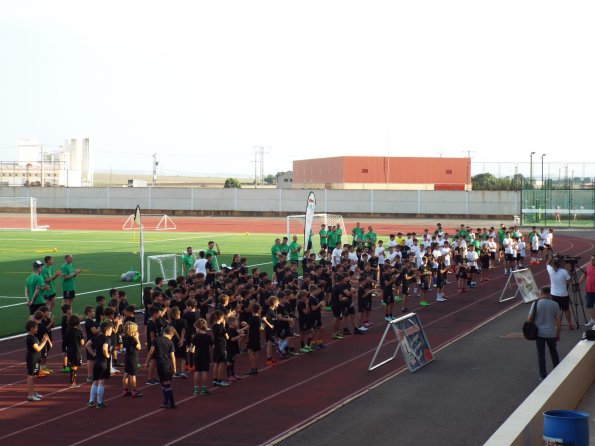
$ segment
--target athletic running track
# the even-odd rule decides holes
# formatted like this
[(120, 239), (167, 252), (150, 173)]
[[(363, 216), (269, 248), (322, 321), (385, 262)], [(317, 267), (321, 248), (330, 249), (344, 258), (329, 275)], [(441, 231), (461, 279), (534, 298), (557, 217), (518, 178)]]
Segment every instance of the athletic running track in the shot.
[[(260, 367), (258, 376), (246, 376), (229, 387), (211, 389), (212, 396), (194, 398), (192, 380), (175, 380), (173, 386), (178, 407), (174, 410), (159, 409), (162, 394), (159, 386), (145, 386), (146, 370), (139, 370), (139, 388), (144, 394), (143, 398), (134, 399), (121, 397), (121, 375), (114, 375), (106, 386), (105, 396), (108, 407), (101, 410), (85, 407), (89, 394), (89, 385), (84, 384), (78, 389), (67, 388), (67, 374), (61, 374), (61, 344), (59, 330), (54, 332), (54, 348), (50, 353), (48, 364), (55, 371), (53, 375), (36, 381), (36, 390), (45, 396), (40, 403), (26, 402), (26, 380), (24, 338), (0, 341), (0, 440), (3, 445), (25, 445), (42, 441), (63, 445), (141, 444), (145, 446), (156, 445), (257, 445), (269, 443), (343, 404), (377, 384), (405, 370), (402, 360), (397, 359), (369, 373), (367, 368), (385, 326), (381, 304), (375, 302), (372, 320), (375, 324), (364, 336), (350, 336), (338, 341), (331, 341), (329, 334), (330, 314), (324, 313), (324, 339), (328, 348), (286, 360), (272, 368), (265, 368), (263, 351), (259, 359)], [(489, 271), (490, 281), (464, 294), (456, 293), (455, 277), (445, 291), (450, 301), (421, 309), (411, 303), (410, 308), (419, 314), (432, 347), (435, 352), (520, 303), (520, 299), (498, 303), (503, 284), (502, 267)], [(593, 240), (558, 234), (556, 238), (556, 250), (569, 254), (586, 256), (594, 252)], [(242, 231), (255, 232), (283, 231), (284, 225), (281, 221), (264, 231), (262, 218), (253, 229), (245, 218), (239, 222)], [(547, 282), (547, 274), (542, 266), (533, 270), (538, 285)], [(242, 354), (236, 363), (236, 368), (242, 375), (249, 369), (246, 356)], [(79, 219), (64, 217), (72, 225), (81, 228)], [(192, 230), (204, 232), (204, 226), (199, 222)], [(78, 380), (83, 382), (86, 375), (84, 365)], [(103, 217), (92, 217), (96, 224), (96, 229)], [(221, 232), (231, 232), (230, 228), (219, 225)], [(407, 230), (393, 225), (386, 225), (392, 230)], [(362, 431), (359, 443), (366, 442)], [(375, 225), (381, 233), (387, 229)]]

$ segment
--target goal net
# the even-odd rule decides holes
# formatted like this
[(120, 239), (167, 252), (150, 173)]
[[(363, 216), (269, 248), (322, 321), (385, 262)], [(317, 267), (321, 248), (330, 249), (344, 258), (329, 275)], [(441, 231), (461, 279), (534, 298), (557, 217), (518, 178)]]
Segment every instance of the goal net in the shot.
[(47, 225), (39, 225), (37, 215), (37, 200), (33, 197), (0, 197), (0, 212), (2, 216), (0, 219), (0, 229), (5, 230), (24, 230), (39, 231), (46, 230), (50, 227)]
[[(321, 225), (324, 224), (327, 226), (336, 226), (340, 224), (343, 231), (343, 238), (349, 235), (342, 216), (337, 214), (319, 213), (321, 214), (314, 214), (312, 226), (312, 231), (313, 235), (317, 235)], [(305, 214), (301, 215), (291, 215), (286, 217), (287, 223), (286, 222), (287, 230), (287, 237), (290, 238), (291, 234), (304, 234)]]
[[(167, 231), (176, 230), (176, 226), (172, 219), (166, 214), (142, 214), (142, 226), (143, 230), (163, 231)], [(130, 215), (122, 226), (122, 230), (135, 230), (136, 226), (134, 222), (134, 215)]]
[(146, 267), (147, 274), (146, 278), (148, 282), (153, 282), (156, 277), (161, 277), (166, 281), (172, 279), (176, 279), (181, 273), (181, 263), (179, 260), (179, 256), (175, 254), (166, 254), (162, 255), (147, 256), (146, 261), (147, 269)]

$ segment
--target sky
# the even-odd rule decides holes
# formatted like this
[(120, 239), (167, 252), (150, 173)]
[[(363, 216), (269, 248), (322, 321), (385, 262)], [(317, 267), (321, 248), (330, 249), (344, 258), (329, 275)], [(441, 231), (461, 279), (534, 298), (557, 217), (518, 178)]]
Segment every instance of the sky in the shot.
[(153, 153), (157, 153), (161, 174), (253, 175), (254, 147), (264, 147), (264, 174), (293, 169), (291, 160), (344, 155), (412, 156), (469, 156), (476, 162), (529, 162), (529, 153), (546, 154), (546, 161), (595, 163), (595, 59), (593, 55), (595, 4), (592, 0), (560, 1), (431, 1), (371, 0), (233, 1), (159, 1), (3, 0), (0, 4), (0, 160), (15, 160), (17, 138), (35, 138), (48, 147), (57, 147), (68, 137), (90, 137), (94, 148), (96, 170), (151, 172)]

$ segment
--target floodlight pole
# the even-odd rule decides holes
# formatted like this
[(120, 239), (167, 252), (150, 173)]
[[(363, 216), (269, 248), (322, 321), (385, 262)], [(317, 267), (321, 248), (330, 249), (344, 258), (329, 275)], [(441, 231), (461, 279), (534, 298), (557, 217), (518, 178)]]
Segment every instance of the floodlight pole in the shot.
[(546, 155), (547, 154), (542, 154), (541, 157), (541, 188), (544, 189), (544, 158)]
[(530, 187), (532, 187), (533, 182), (532, 184), (533, 166), (533, 161), (532, 163), (533, 155), (537, 154), (535, 153), (537, 152), (531, 152), (530, 155)]

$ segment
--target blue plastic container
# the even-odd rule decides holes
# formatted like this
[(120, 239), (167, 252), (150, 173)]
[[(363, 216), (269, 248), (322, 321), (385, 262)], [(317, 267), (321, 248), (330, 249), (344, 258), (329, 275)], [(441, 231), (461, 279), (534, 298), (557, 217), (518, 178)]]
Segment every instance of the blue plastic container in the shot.
[(588, 424), (589, 414), (585, 412), (566, 410), (552, 410), (544, 412), (543, 444), (547, 446), (588, 446), (589, 440), (589, 426)]

